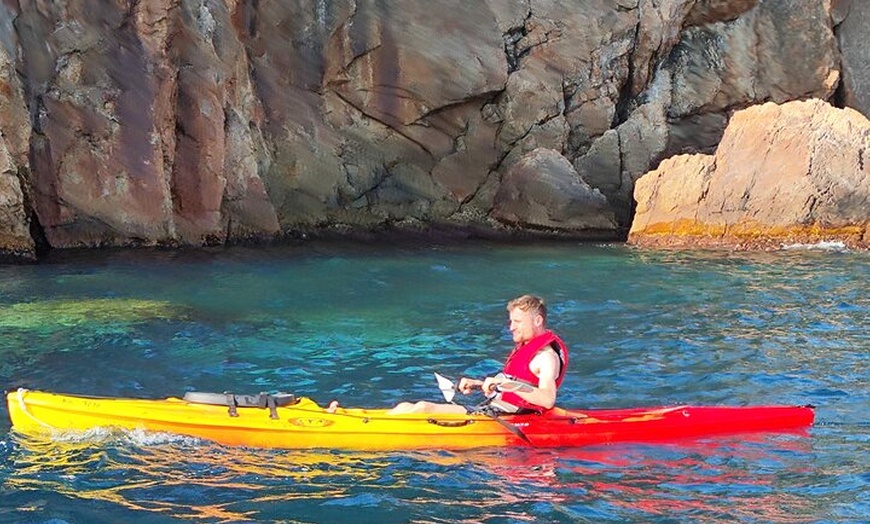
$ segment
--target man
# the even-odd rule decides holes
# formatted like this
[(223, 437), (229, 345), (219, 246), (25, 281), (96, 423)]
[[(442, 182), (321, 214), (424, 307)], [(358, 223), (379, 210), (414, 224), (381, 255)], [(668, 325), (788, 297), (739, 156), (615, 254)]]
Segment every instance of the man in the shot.
[[(463, 394), (469, 394), (476, 389), (481, 389), (486, 396), (496, 395), (489, 405), (505, 413), (533, 410), (538, 411), (550, 409), (555, 405), (558, 387), (562, 382), (568, 362), (567, 346), (546, 326), (547, 309), (542, 298), (531, 295), (524, 295), (510, 301), (507, 306), (510, 322), (510, 328), (515, 347), (506, 360), (503, 371), (494, 377), (488, 377), (484, 380), (462, 378), (458, 388)], [(451, 413), (466, 414), (466, 407), (454, 404), (443, 404), (421, 401), (416, 403), (402, 402), (386, 413), (390, 414), (423, 413)], [(520, 382), (527, 385), (521, 388), (497, 393), (497, 388), (507, 382)]]

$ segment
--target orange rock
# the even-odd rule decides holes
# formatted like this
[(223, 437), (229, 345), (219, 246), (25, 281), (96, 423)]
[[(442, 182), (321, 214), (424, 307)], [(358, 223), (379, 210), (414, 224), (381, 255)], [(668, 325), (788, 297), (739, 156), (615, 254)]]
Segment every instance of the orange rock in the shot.
[(870, 120), (852, 109), (837, 109), (819, 99), (778, 105), (770, 103), (740, 111), (732, 117), (715, 155), (684, 155), (665, 159), (658, 168), (639, 179), (634, 192), (637, 210), (629, 235), (629, 243), (644, 246), (682, 246), (723, 247), (739, 249), (769, 249), (792, 243), (840, 242), (852, 248), (867, 249), (870, 236)]

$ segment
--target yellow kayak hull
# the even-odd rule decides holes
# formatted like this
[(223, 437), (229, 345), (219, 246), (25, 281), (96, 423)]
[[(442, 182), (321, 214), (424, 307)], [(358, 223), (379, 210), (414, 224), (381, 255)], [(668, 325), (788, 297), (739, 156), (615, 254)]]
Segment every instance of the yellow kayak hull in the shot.
[(91, 430), (95, 428), (164, 432), (201, 438), (232, 446), (297, 449), (325, 448), (365, 450), (392, 450), (433, 448), (456, 449), (507, 445), (518, 439), (493, 419), (482, 415), (438, 415), (436, 420), (430, 415), (386, 415), (384, 409), (375, 410), (339, 408), (335, 413), (328, 413), (309, 398), (301, 398), (295, 405), (276, 408), (278, 419), (271, 419), (269, 410), (252, 407), (236, 407), (237, 416), (229, 416), (227, 406), (192, 403), (176, 398), (158, 400), (86, 397), (25, 390), (7, 393), (7, 403), (13, 427), (17, 432), (28, 435), (53, 435)]

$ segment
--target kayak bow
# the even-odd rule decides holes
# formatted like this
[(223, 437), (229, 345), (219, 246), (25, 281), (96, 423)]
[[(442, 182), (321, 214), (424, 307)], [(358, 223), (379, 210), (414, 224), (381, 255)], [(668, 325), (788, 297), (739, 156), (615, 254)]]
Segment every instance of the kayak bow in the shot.
[[(17, 432), (28, 435), (62, 435), (99, 428), (163, 432), (196, 437), (232, 446), (297, 449), (320, 448), (364, 450), (449, 449), (509, 446), (567, 447), (622, 442), (650, 442), (745, 432), (780, 431), (804, 428), (813, 424), (814, 412), (811, 406), (699, 407), (685, 406), (622, 409), (570, 410), (555, 408), (543, 414), (502, 415), (499, 421), (485, 415), (387, 415), (385, 409), (341, 408), (330, 414), (309, 398), (294, 399), (291, 403), (263, 400), (261, 407), (233, 402), (223, 405), (173, 398), (158, 400), (90, 397), (58, 394), (21, 389), (7, 394), (7, 403), (13, 427)], [(502, 422), (518, 427), (530, 442), (525, 442), (503, 426)], [(198, 394), (216, 396), (224, 394)]]

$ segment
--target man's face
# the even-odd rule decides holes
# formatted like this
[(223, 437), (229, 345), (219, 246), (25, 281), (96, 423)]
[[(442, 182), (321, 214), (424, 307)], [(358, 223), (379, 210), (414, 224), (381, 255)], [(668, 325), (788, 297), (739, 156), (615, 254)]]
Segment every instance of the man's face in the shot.
[(527, 342), (539, 334), (543, 325), (543, 318), (537, 312), (531, 311), (525, 311), (519, 308), (514, 308), (509, 315), (510, 323), (509, 328), (511, 332), (514, 342), (518, 344)]

